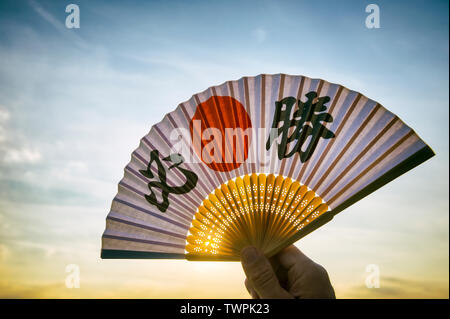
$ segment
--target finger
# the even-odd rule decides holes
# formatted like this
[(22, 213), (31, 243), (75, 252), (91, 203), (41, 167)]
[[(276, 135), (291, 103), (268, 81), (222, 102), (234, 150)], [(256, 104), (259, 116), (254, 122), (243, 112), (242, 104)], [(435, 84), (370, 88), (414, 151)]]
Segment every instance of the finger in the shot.
[(250, 284), (256, 292), (260, 298), (293, 298), (286, 290), (282, 288), (267, 258), (259, 251), (254, 247), (250, 246), (243, 249), (241, 253), (242, 261), (242, 265), (245, 273)]
[(291, 245), (280, 252), (276, 257), (281, 266), (286, 268), (288, 273), (289, 287), (295, 286), (298, 287), (290, 290), (293, 295), (303, 298), (335, 298), (334, 290), (330, 282), (329, 277), (325, 269), (302, 253), (298, 248), (293, 245)]
[(292, 245), (287, 247), (275, 256), (278, 262), (283, 268), (288, 269), (292, 268), (294, 266), (301, 268), (307, 268), (313, 261), (304, 254), (296, 246)]
[(301, 281), (307, 274), (310, 269), (313, 268), (314, 262), (301, 252), (298, 248), (293, 245), (287, 247), (280, 252), (274, 257), (278, 262), (281, 268), (284, 269), (284, 280), (282, 284), (285, 287), (290, 287), (299, 280)]
[(247, 278), (246, 278), (244, 282), (247, 290), (253, 299), (260, 299), (258, 295), (254, 289), (249, 282)]

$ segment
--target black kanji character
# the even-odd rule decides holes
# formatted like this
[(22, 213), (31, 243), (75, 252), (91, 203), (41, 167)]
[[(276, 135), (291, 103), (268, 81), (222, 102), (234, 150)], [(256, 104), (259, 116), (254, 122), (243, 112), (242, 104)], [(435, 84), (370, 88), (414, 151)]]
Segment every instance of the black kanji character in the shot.
[[(160, 159), (158, 150), (153, 150), (150, 154), (150, 160), (146, 170), (139, 170), (144, 176), (150, 179), (154, 179), (154, 175), (151, 171), (151, 164), (156, 161), (159, 181), (151, 181), (147, 184), (150, 191), (150, 195), (145, 195), (146, 200), (151, 204), (156, 206), (160, 211), (165, 212), (169, 205), (169, 200), (168, 198), (170, 194), (184, 194), (190, 192), (196, 185), (199, 177), (193, 172), (178, 166), (184, 162), (184, 158), (179, 154), (172, 154), (162, 159), (164, 161), (175, 163), (167, 168), (171, 170), (175, 168), (185, 175), (186, 181), (183, 185), (174, 187), (167, 184), (166, 175), (166, 171)], [(153, 188), (161, 189), (162, 194), (162, 202), (158, 202)]]
[[(291, 157), (294, 153), (298, 152), (300, 156), (301, 162), (306, 162), (312, 155), (321, 137), (327, 139), (335, 137), (334, 133), (326, 128), (322, 123), (325, 122), (332, 122), (333, 118), (330, 114), (324, 112), (328, 108), (324, 105), (330, 101), (330, 97), (326, 96), (317, 98), (317, 93), (313, 91), (306, 93), (307, 101), (303, 102), (293, 97), (286, 97), (279, 101), (275, 102), (275, 112), (273, 120), (272, 129), (276, 130), (276, 136), (269, 137), (266, 144), (266, 150), (269, 150), (274, 140), (281, 135), (281, 141), (278, 145), (278, 157), (280, 160)], [(306, 150), (302, 151), (302, 146), (310, 135), (311, 138)], [(287, 152), (289, 143), (296, 140), (297, 142), (290, 152)], [(298, 108), (293, 114), (293, 119), (290, 118), (292, 109), (297, 104)], [(289, 135), (292, 127), (294, 128), (292, 134)], [(280, 128), (279, 123), (282, 123)]]

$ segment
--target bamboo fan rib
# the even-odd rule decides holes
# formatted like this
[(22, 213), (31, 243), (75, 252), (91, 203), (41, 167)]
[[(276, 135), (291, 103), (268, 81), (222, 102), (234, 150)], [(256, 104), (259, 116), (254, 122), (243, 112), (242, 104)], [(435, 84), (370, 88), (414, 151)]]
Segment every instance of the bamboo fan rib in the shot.
[(275, 251), (285, 243), (296, 233), (328, 210), (328, 206), (311, 190), (297, 182), (281, 176), (252, 174), (232, 180), (217, 189), (205, 199), (195, 215), (187, 239), (188, 259), (220, 258), (239, 259), (240, 251), (248, 245), (253, 245), (268, 255)]
[[(283, 74), (263, 75), (252, 77), (244, 77), (236, 81), (229, 81), (196, 94), (169, 113), (142, 138), (138, 147), (132, 154), (106, 220), (106, 228), (102, 238), (102, 258), (184, 258), (200, 260), (238, 260), (241, 247), (253, 244), (270, 256), (329, 221), (339, 212), (409, 170), (433, 156), (433, 152), (410, 127), (378, 103), (357, 92), (323, 80)], [(306, 200), (305, 207), (298, 206)], [(311, 205), (313, 211), (307, 212)]]

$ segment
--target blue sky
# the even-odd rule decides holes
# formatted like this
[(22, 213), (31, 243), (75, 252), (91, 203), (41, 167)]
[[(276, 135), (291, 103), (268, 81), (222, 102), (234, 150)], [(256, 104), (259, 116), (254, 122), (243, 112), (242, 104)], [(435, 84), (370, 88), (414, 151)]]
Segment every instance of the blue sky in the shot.
[[(168, 112), (195, 93), (225, 81), (262, 73), (300, 74), (342, 84), (381, 103), (412, 127), (437, 152), (434, 158), (348, 209), (328, 225), (297, 245), (329, 270), (339, 297), (376, 297), (435, 296), (448, 298), (448, 161), (449, 142), (448, 85), (448, 1), (126, 1), (77, 1), (81, 14), (81, 29), (65, 28), (65, 7), (70, 1), (30, 1), (1, 1), (0, 6), (0, 262), (0, 296), (144, 296), (216, 296), (235, 297), (246, 296), (240, 265), (164, 261), (100, 261), (98, 255), (105, 218), (126, 164), (142, 136)], [(362, 288), (365, 265), (379, 263), (386, 284), (376, 291)], [(65, 264), (79, 264), (82, 272), (82, 288), (75, 291), (64, 288)], [(374, 2), (380, 7), (381, 29), (366, 29), (365, 6)], [(188, 289), (190, 283), (200, 281), (206, 268), (211, 275), (209, 284), (221, 285), (222, 290), (210, 292), (206, 288)], [(180, 262), (185, 270), (176, 276), (174, 285), (166, 289), (164, 284)], [(229, 280), (220, 279), (222, 273), (227, 272)], [(109, 293), (111, 285), (117, 288), (116, 294)], [(421, 289), (424, 285), (430, 289), (428, 295)], [(160, 274), (152, 277), (149, 268)]]

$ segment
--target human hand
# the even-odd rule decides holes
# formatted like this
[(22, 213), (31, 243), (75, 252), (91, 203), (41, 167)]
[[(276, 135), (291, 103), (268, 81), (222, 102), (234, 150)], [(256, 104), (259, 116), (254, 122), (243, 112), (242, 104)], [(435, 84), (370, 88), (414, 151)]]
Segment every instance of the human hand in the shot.
[(242, 266), (246, 275), (245, 285), (251, 296), (255, 299), (265, 298), (280, 299), (303, 298), (301, 299), (326, 298), (335, 299), (335, 294), (326, 270), (320, 265), (314, 262), (305, 255), (295, 246), (291, 245), (280, 252), (269, 260), (258, 250), (252, 246), (246, 247), (241, 251), (241, 258)]

